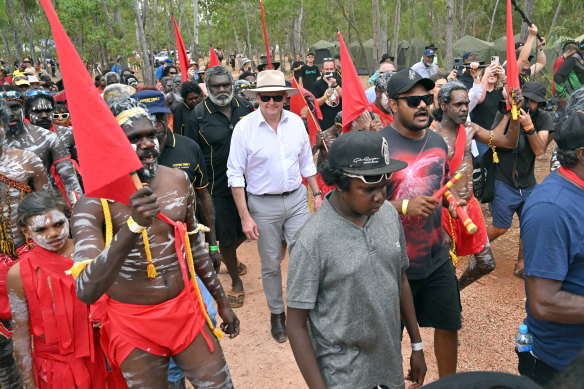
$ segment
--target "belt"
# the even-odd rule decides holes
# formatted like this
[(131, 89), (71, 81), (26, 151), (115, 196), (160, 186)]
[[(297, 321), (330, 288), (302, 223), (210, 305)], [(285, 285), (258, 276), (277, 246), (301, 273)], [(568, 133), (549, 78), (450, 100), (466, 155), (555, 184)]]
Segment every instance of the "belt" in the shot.
[(285, 197), (291, 194), (297, 190), (299, 188), (294, 189), (294, 190), (281, 193), (277, 194), (267, 193), (265, 193), (258, 196), (270, 196)]

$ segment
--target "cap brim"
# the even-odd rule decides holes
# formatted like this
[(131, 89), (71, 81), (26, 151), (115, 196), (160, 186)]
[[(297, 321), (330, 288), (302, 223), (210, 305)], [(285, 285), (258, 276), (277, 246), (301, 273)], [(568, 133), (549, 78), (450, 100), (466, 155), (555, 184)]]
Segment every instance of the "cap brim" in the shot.
[(378, 168), (370, 169), (342, 169), (343, 172), (351, 174), (368, 176), (375, 175), (391, 173), (401, 170), (407, 167), (409, 165), (405, 162), (400, 160), (390, 158), (390, 164)]
[(389, 96), (394, 99), (397, 95), (408, 92), (410, 90), (415, 86), (419, 84), (425, 87), (427, 91), (428, 91), (432, 90), (435, 86), (435, 82), (428, 78), (422, 78), (417, 81), (409, 84), (397, 91), (392, 91), (391, 95)]
[(263, 87), (261, 88), (248, 89), (244, 91), (243, 90), (243, 94), (249, 97), (255, 97), (256, 93), (273, 92), (286, 92), (289, 98), (290, 97), (295, 95), (299, 92), (298, 89), (293, 88), (277, 87)]

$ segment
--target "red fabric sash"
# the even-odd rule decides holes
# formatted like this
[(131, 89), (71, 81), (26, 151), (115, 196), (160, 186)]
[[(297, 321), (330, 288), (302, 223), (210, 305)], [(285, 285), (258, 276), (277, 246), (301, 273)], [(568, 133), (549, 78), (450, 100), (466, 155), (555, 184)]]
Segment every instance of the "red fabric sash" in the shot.
[(383, 126), (387, 126), (392, 123), (393, 123), (394, 119), (392, 115), (391, 114), (387, 114), (380, 110), (374, 103), (370, 103), (370, 107), (372, 112), (378, 114), (383, 125)]
[[(15, 259), (7, 255), (0, 253), (0, 319), (9, 319), (11, 316), (10, 304), (9, 303), (7, 291), (7, 274), (11, 266), (17, 262), (24, 254), (31, 250), (27, 244), (25, 244), (15, 250), (19, 259)], [(12, 334), (10, 330), (2, 326), (0, 329), (0, 334), (8, 338), (12, 336)], [(34, 242), (29, 240), (30, 247), (34, 247)]]
[(465, 126), (461, 124), (457, 135), (454, 147), (454, 155), (449, 162), (450, 174), (453, 175), (459, 167), (464, 155), (466, 146), (466, 131)]
[(559, 167), (559, 172), (561, 173), (567, 178), (582, 187), (584, 187), (584, 180), (578, 176), (578, 175), (571, 171), (563, 167)]
[(20, 272), (29, 307), (31, 334), (37, 337), (44, 335), (47, 345), (58, 345), (59, 353), (65, 355), (73, 353), (78, 358), (91, 356), (94, 361), (93, 348), (93, 329), (89, 319), (89, 307), (77, 299), (74, 278), (64, 273), (73, 265), (73, 260), (54, 253), (41, 247), (37, 246), (20, 261)]

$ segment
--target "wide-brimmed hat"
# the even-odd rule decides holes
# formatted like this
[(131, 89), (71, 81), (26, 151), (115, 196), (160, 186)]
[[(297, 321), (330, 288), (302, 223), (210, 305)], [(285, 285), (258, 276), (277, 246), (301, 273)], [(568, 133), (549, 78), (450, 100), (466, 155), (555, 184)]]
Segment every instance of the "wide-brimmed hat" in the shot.
[(528, 98), (538, 103), (542, 103), (546, 101), (546, 94), (547, 90), (545, 86), (539, 82), (533, 81), (525, 83), (523, 87), (521, 92), (524, 98)]
[[(267, 58), (262, 58), (261, 63), (258, 65), (257, 66), (258, 72), (260, 72), (264, 70), (267, 70), (268, 63)], [(280, 66), (280, 62), (276, 61), (272, 61), (273, 70), (278, 70), (278, 69)]]
[(246, 96), (255, 97), (255, 93), (270, 92), (277, 92), (281, 91), (287, 93), (288, 97), (292, 96), (298, 93), (298, 89), (286, 86), (285, 77), (284, 73), (280, 71), (276, 70), (265, 70), (258, 73), (257, 79), (256, 88), (250, 89), (243, 92)]

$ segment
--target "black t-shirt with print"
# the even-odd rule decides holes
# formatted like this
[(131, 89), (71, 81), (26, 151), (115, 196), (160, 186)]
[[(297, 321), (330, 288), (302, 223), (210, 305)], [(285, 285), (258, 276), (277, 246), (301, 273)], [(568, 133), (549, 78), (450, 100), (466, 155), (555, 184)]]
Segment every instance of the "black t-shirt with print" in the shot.
[[(412, 199), (419, 195), (431, 196), (448, 181), (450, 174), (448, 164), (448, 149), (443, 137), (426, 128), (426, 134), (420, 139), (413, 139), (404, 137), (390, 125), (379, 131), (387, 141), (391, 158), (406, 162), (408, 166), (404, 169), (393, 173), (387, 189), (387, 201), (395, 200)], [(442, 202), (439, 202), (430, 216), (426, 218), (401, 215), (407, 246), (407, 251), (411, 266), (405, 271), (408, 279), (416, 280), (426, 278), (439, 267), (449, 260), (448, 252), (444, 244), (442, 234)]]
[[(323, 131), (329, 128), (335, 124), (335, 120), (336, 114), (342, 110), (342, 98), (338, 95), (338, 91), (334, 89), (333, 93), (335, 97), (327, 99), (324, 104), (319, 107), (321, 111), (323, 116), (322, 120), (319, 119), (319, 126)], [(317, 99), (323, 96), (329, 87), (327, 82), (320, 78), (314, 85), (311, 91), (315, 97)], [(342, 87), (339, 79), (338, 84)]]
[(318, 77), (320, 77), (321, 73), (318, 67), (314, 65), (311, 66), (305, 65), (300, 69), (299, 77), (303, 77), (302, 78), (303, 87), (308, 90), (311, 91)]
[[(294, 69), (300, 66), (304, 66), (306, 64), (302, 61), (294, 61), (292, 64), (292, 69)], [(294, 71), (294, 76), (297, 81), (301, 75), (301, 73), (302, 69), (298, 69), (300, 70)]]

